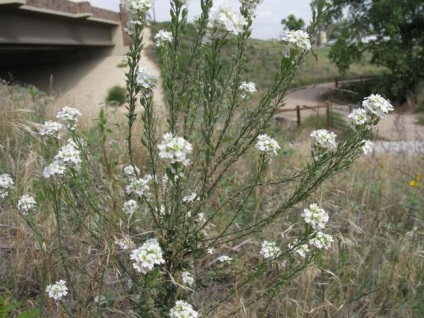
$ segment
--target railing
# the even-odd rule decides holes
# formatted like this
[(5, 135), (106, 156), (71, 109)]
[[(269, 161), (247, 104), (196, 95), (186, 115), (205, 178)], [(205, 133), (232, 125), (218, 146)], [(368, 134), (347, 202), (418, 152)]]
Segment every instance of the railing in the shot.
[[(308, 111), (312, 110), (316, 112), (319, 116), (319, 109), (325, 109), (326, 127), (327, 129), (336, 128), (342, 129), (346, 128), (346, 121), (341, 119), (339, 116), (334, 116), (335, 113), (341, 114), (345, 117), (351, 112), (354, 106), (352, 105), (339, 105), (335, 110), (332, 103), (327, 102), (323, 105), (312, 106), (302, 105), (303, 106), (298, 105), (294, 108), (288, 109), (283, 108), (278, 111), (277, 114), (289, 112), (296, 112), (296, 121), (298, 126), (301, 126), (302, 120), (302, 111)], [(307, 117), (311, 116), (310, 111)]]

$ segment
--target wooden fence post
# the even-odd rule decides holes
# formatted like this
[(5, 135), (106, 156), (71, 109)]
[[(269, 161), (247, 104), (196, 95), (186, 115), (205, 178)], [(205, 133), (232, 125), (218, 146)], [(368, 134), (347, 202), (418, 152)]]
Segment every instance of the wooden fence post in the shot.
[(300, 106), (298, 105), (296, 106), (297, 118), (297, 123), (299, 127), (301, 125), (301, 121)]
[(328, 101), (326, 104), (326, 115), (327, 129), (330, 129), (332, 125), (331, 120), (331, 113), (330, 104)]

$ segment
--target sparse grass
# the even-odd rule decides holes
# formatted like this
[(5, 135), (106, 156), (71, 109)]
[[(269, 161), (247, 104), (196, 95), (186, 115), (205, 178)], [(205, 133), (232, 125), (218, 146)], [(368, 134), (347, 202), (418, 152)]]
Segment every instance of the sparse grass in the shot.
[(419, 112), (421, 113), (417, 113), (417, 123), (420, 125), (424, 125), (424, 112)]

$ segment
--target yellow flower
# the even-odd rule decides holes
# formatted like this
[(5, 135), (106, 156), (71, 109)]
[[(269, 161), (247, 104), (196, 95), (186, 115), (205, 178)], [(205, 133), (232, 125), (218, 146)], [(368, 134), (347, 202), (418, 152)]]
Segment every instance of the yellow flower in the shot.
[(411, 180), (409, 183), (410, 186), (414, 187), (418, 187), (420, 183), (416, 180)]

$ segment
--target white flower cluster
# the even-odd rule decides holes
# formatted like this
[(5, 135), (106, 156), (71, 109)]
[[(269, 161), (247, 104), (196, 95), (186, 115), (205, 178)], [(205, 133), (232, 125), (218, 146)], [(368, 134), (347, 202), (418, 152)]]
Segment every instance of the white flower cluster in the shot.
[(176, 305), (170, 310), (169, 314), (170, 318), (198, 318), (199, 316), (198, 312), (197, 312), (193, 309), (192, 305), (188, 304), (188, 303), (181, 300), (177, 300), (179, 301), (176, 301)]
[(181, 137), (175, 137), (170, 133), (166, 133), (163, 137), (162, 143), (158, 145), (159, 151), (159, 157), (165, 159), (169, 160), (171, 164), (177, 163), (181, 163), (185, 166), (188, 166), (190, 161), (186, 156), (192, 152), (192, 145), (183, 138)]
[(81, 116), (81, 112), (78, 109), (66, 106), (65, 106), (58, 112), (57, 117), (57, 118), (62, 120), (67, 128), (71, 130), (74, 130), (78, 121), (78, 116)]
[(295, 31), (287, 31), (285, 35), (282, 39), (282, 40), (288, 44), (288, 48), (290, 49), (307, 51), (311, 49), (311, 44), (310, 42), (308, 33), (302, 30), (299, 30)]
[(8, 194), (9, 192), (7, 191), (14, 189), (14, 183), (12, 178), (7, 174), (3, 174), (1, 175), (0, 176), (0, 199), (4, 199)]
[(56, 301), (60, 301), (62, 298), (68, 294), (68, 289), (66, 286), (66, 281), (62, 280), (61, 280), (54, 284), (48, 285), (46, 289), (46, 291), (48, 294), (50, 298), (52, 298)]
[(305, 209), (301, 216), (303, 217), (306, 223), (310, 224), (315, 231), (312, 234), (307, 244), (303, 244), (298, 240), (297, 240), (290, 244), (288, 246), (291, 252), (298, 254), (300, 257), (305, 258), (307, 253), (309, 252), (309, 248), (308, 244), (315, 247), (319, 249), (326, 249), (330, 248), (333, 241), (333, 237), (320, 231), (324, 229), (329, 217), (325, 210), (321, 208), (315, 203), (314, 203), (309, 206), (309, 209)]
[(363, 108), (366, 110), (367, 114), (371, 116), (373, 115), (376, 117), (380, 119), (387, 113), (394, 110), (393, 106), (390, 103), (390, 102), (378, 94), (373, 94), (368, 97), (365, 98), (362, 104)]
[(140, 169), (138, 167), (129, 165), (130, 166), (125, 166), (123, 170), (124, 170), (124, 172), (125, 176), (129, 179), (136, 177), (139, 175), (140, 175)]
[(134, 20), (138, 20), (147, 13), (147, 11), (151, 9), (152, 7), (152, 0), (126, 0), (125, 3), (125, 8), (130, 17)]
[(67, 168), (71, 168), (79, 171), (81, 167), (81, 162), (80, 151), (76, 148), (78, 147), (76, 143), (70, 139), (66, 145), (60, 148), (52, 163), (43, 170), (43, 176), (47, 179), (57, 176), (63, 176), (65, 173)]
[(129, 180), (129, 184), (127, 185), (126, 190), (127, 194), (129, 195), (133, 194), (138, 196), (139, 197), (145, 196), (149, 194), (150, 188), (149, 184), (152, 179), (152, 175), (148, 174), (143, 178), (132, 178)]
[(324, 232), (316, 232), (315, 237), (310, 240), (309, 243), (309, 244), (314, 246), (319, 249), (325, 248), (326, 249), (330, 248), (333, 241), (333, 237), (331, 235), (323, 233)]
[(209, 27), (211, 28), (213, 33), (212, 37), (220, 37), (229, 33), (237, 35), (242, 32), (244, 27), (247, 23), (246, 19), (238, 12), (233, 9), (232, 7), (221, 4), (222, 5), (216, 5), (211, 9), (210, 14)]
[(45, 122), (44, 126), (40, 129), (40, 135), (44, 136), (51, 137), (59, 139), (60, 137), (60, 130), (62, 129), (63, 125), (57, 122), (53, 121), (45, 121)]
[(278, 247), (277, 246), (275, 242), (271, 242), (265, 241), (262, 243), (262, 247), (260, 253), (265, 259), (274, 259), (280, 256), (281, 254), (281, 249)]
[(18, 202), (17, 206), (19, 211), (25, 214), (35, 209), (37, 204), (36, 203), (35, 199), (31, 196), (29, 195), (22, 195)]
[(368, 97), (366, 97), (362, 103), (363, 108), (353, 110), (348, 116), (350, 124), (353, 129), (359, 129), (361, 128), (372, 129), (374, 125), (376, 125), (384, 115), (394, 109), (390, 102), (377, 94), (373, 94)]
[[(309, 239), (308, 243), (309, 243), (310, 246), (313, 246), (318, 249), (324, 249), (322, 248), (328, 249), (330, 248), (333, 241), (333, 237), (320, 231), (313, 233), (313, 238)], [(303, 258), (305, 258), (307, 254), (310, 250), (308, 244), (300, 244), (299, 246), (299, 240), (296, 240), (296, 241), (288, 245), (289, 250)]]
[(357, 108), (359, 109), (354, 109), (348, 116), (350, 123), (351, 128), (355, 129), (357, 128), (364, 127), (367, 129), (372, 129), (373, 125), (372, 126), (371, 120), (367, 114), (366, 110), (361, 108)]
[(260, 151), (269, 154), (273, 153), (277, 156), (277, 152), (280, 147), (275, 139), (272, 138), (265, 134), (262, 134), (257, 137), (257, 142), (255, 147)]
[(163, 253), (159, 244), (156, 239), (151, 239), (147, 241), (141, 246), (137, 249), (133, 250), (130, 259), (134, 261), (133, 266), (135, 270), (144, 274), (152, 270), (155, 265), (165, 264), (165, 260), (163, 258)]
[(71, 140), (70, 141), (69, 139), (67, 144), (60, 148), (56, 156), (55, 156), (54, 160), (62, 163), (66, 166), (74, 168), (75, 170), (79, 170), (80, 168), (81, 163), (80, 152), (77, 148), (78, 148), (77, 144)]
[(336, 137), (337, 137), (335, 133), (327, 130), (325, 129), (318, 129), (320, 130), (313, 131), (310, 135), (313, 139), (313, 146), (314, 158), (317, 159), (321, 156), (329, 151), (333, 151), (336, 150)]
[(326, 213), (324, 209), (320, 208), (316, 203), (314, 203), (310, 205), (309, 209), (304, 209), (304, 211), (301, 216), (304, 218), (305, 222), (311, 225), (314, 230), (319, 231), (325, 228), (325, 224), (328, 222), (329, 218), (328, 214)]
[(362, 146), (361, 148), (364, 154), (366, 155), (371, 152), (372, 152), (373, 146), (374, 144), (369, 140), (363, 140)]
[(306, 256), (309, 251), (308, 245), (307, 244), (303, 244), (299, 245), (299, 240), (296, 240), (295, 242), (288, 245), (289, 249), (300, 256), (300, 257), (305, 258)]
[(245, 98), (251, 95), (257, 91), (256, 88), (255, 83), (251, 82), (242, 82), (239, 88), (239, 89), (241, 92), (240, 96), (244, 99)]
[(145, 89), (143, 90), (151, 91), (156, 86), (157, 82), (157, 78), (149, 72), (146, 68), (142, 67), (139, 71), (137, 78), (137, 81), (141, 88)]
[(122, 211), (131, 218), (132, 215), (138, 208), (139, 207), (137, 202), (134, 200), (128, 200), (123, 204)]
[(193, 275), (187, 271), (183, 271), (185, 272), (182, 272), (182, 281), (185, 285), (190, 286), (190, 287), (194, 285), (195, 281)]
[(167, 43), (171, 43), (173, 41), (173, 37), (172, 33), (164, 30), (160, 30), (155, 34), (154, 38), (156, 42), (156, 46), (160, 47)]

